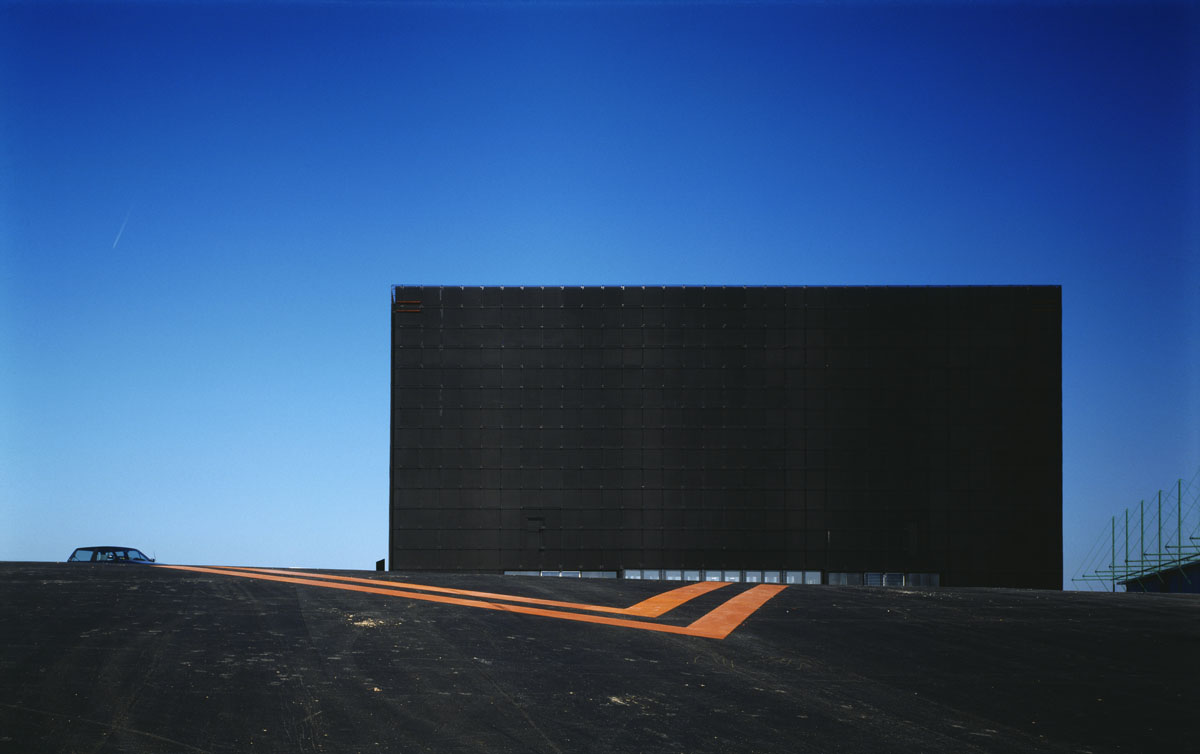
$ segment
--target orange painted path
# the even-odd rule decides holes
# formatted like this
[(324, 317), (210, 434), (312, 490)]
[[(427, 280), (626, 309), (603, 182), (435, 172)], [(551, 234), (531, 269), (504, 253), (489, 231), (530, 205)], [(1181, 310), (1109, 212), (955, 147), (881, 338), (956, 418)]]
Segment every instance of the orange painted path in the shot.
[[(617, 608), (484, 592), (335, 575), (257, 568), (156, 565), (161, 568), (336, 589), (561, 619), (573, 621), (708, 638), (723, 639), (766, 602), (787, 587), (782, 585), (760, 584), (733, 597), (687, 626), (681, 626), (588, 613), (604, 613), (645, 618), (656, 618), (694, 598), (729, 585), (724, 582), (699, 582), (667, 591), (626, 608)], [(568, 612), (550, 607), (589, 612)]]
[(626, 608), (593, 605), (493, 593), (364, 578), (300, 572), (276, 569), (223, 566), (220, 570), (252, 571), (260, 573), (287, 576), (300, 576), (389, 587), (397, 589), (450, 594), (459, 596), (474, 597), (548, 606), (644, 617), (657, 617), (694, 598), (728, 585), (723, 582), (703, 582), (693, 583), (655, 596)]

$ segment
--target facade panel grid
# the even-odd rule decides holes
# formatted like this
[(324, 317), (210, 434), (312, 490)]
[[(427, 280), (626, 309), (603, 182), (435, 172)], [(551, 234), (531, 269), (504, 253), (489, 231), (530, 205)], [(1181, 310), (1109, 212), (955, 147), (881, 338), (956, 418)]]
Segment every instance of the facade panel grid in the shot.
[(1061, 564), (1061, 291), (1058, 287), (838, 288), (762, 287), (399, 287), (393, 291), (390, 559), (393, 569), (514, 570), (730, 569), (938, 574), (941, 584), (1058, 587)]

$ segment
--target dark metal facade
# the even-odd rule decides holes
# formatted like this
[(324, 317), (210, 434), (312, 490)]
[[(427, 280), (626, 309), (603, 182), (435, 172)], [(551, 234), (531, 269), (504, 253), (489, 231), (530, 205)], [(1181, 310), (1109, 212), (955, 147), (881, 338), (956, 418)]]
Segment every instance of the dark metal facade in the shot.
[(709, 569), (800, 569), (827, 573), (877, 571), (937, 573), (942, 585), (1061, 587), (1061, 289), (1056, 286), (970, 287), (397, 287), (393, 289), (390, 568), (455, 570), (698, 568)]

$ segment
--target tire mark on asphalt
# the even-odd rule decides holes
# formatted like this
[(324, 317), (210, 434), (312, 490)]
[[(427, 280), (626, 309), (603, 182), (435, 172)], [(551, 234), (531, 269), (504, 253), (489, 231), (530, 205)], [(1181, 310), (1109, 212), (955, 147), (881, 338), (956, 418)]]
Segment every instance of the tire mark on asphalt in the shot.
[(209, 750), (200, 748), (160, 735), (128, 727), (115, 725), (77, 716), (4, 703), (0, 703), (0, 707), (4, 707), (22, 712), (38, 714), (69, 722), (80, 722), (103, 728), (107, 730), (133, 734), (157, 740), (192, 751), (202, 754), (214, 754)]

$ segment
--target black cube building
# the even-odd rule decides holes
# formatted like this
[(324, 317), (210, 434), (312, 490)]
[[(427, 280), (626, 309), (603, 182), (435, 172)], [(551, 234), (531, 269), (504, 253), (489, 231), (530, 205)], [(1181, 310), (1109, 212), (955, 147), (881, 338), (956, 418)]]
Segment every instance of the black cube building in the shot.
[(670, 578), (740, 578), (770, 581), (801, 573), (808, 582), (1057, 588), (1061, 587), (1061, 288), (1056, 286), (968, 287), (509, 287), (398, 286), (393, 289), (390, 569), (400, 570), (539, 571), (612, 572)]

